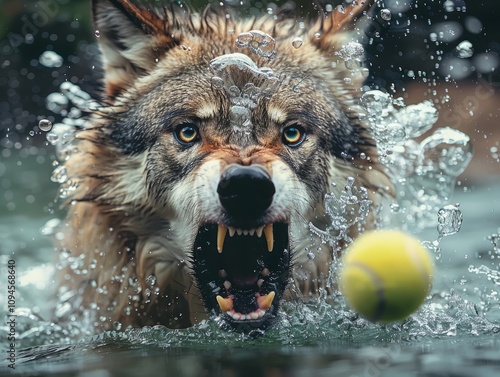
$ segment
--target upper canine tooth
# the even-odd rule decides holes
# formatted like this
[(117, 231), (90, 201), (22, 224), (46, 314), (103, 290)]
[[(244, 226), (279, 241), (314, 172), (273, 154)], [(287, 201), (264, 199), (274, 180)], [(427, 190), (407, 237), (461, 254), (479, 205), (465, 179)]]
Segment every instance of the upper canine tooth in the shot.
[(217, 243), (217, 249), (219, 253), (222, 253), (223, 249), (223, 246), (226, 235), (228, 229), (226, 226), (218, 224)]
[(227, 312), (232, 309), (233, 305), (233, 299), (229, 298), (224, 298), (219, 295), (217, 295), (216, 298), (218, 304), (222, 312)]
[(228, 230), (229, 228), (229, 233), (230, 237), (233, 237), (236, 231), (234, 227), (229, 227)]
[(271, 252), (273, 251), (274, 243), (273, 228), (273, 224), (269, 224), (264, 227), (264, 232), (267, 242), (267, 247), (269, 252)]
[(256, 230), (256, 233), (259, 238), (262, 236), (262, 231), (263, 233), (264, 226), (260, 226), (262, 227), (258, 227)]
[[(259, 308), (265, 310), (270, 308), (275, 297), (275, 292), (273, 291), (271, 291), (268, 295), (262, 296), (257, 297), (257, 301)], [(221, 296), (216, 296), (219, 297)]]

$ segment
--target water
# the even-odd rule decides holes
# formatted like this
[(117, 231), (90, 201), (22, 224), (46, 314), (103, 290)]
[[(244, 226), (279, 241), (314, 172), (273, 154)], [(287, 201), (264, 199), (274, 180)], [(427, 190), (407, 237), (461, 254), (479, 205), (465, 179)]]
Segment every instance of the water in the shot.
[[(471, 157), (469, 137), (444, 125), (422, 141), (421, 136), (435, 124), (438, 115), (431, 101), (405, 106), (403, 102), (379, 91), (367, 91), (361, 100), (381, 150), (381, 160), (396, 183), (397, 200), (381, 208), (373, 208), (365, 190), (351, 177), (346, 186), (326, 196), (326, 204), (332, 225), (326, 229), (310, 228), (334, 249), (340, 241), (348, 241), (346, 230), (351, 227), (362, 227), (369, 211), (375, 211), (381, 226), (393, 225), (416, 233), (433, 254), (437, 269), (431, 294), (421, 308), (405, 321), (384, 326), (367, 322), (349, 309), (339, 294), (310, 301), (285, 303), (278, 325), (263, 337), (256, 339), (220, 330), (216, 320), (209, 320), (185, 330), (170, 330), (161, 326), (124, 330), (116, 322), (114, 330), (96, 336), (87, 318), (71, 318), (67, 324), (53, 324), (50, 317), (65, 317), (70, 310), (67, 296), (54, 303), (54, 262), (57, 258), (50, 237), (60, 237), (55, 229), (64, 215), (54, 200), (57, 196), (64, 198), (76, 187), (52, 155), (63, 161), (72, 152), (67, 147), (74, 129), (84, 126), (79, 117), (100, 106), (76, 85), (66, 82), (46, 98), (47, 109), (66, 118), (61, 124), (42, 119), (37, 127), (46, 134), (48, 148), (24, 149), (3, 155), (0, 165), (0, 182), (6, 204), (0, 212), (0, 277), (7, 277), (9, 261), (14, 261), (16, 268), (16, 373), (53, 376), (129, 376), (165, 373), (178, 376), (209, 375), (346, 376), (457, 375), (491, 376), (500, 373), (500, 235), (500, 183), (497, 179), (483, 185), (456, 186), (457, 176), (464, 171)], [(252, 61), (236, 54), (212, 62), (213, 87), (229, 92), (233, 129), (243, 133), (250, 125), (245, 122), (258, 97), (272, 95), (279, 82), (271, 70), (255, 66)], [(256, 29), (237, 36), (238, 46), (268, 60), (276, 58), (275, 40)], [(350, 71), (359, 69), (364, 51), (362, 45), (353, 41), (336, 53)], [(260, 82), (260, 86), (235, 87), (227, 73), (233, 69), (244, 69)], [(41, 65), (51, 68), (62, 66), (64, 58), (47, 50), (38, 58)], [(474, 54), (472, 43), (464, 40), (457, 45), (456, 53), (461, 60)], [(9, 348), (9, 326), (2, 323), (0, 327), (0, 343), (2, 351)], [(60, 258), (78, 269), (79, 260), (62, 249)], [(0, 315), (7, 313), (7, 294), (2, 283)], [(313, 245), (307, 254), (311, 260), (322, 251), (321, 245)], [(334, 289), (337, 264), (335, 260), (331, 267), (330, 288)], [(396, 14), (385, 8), (379, 16), (390, 22)], [(0, 375), (10, 372), (3, 357), (0, 361)], [(447, 12), (453, 11), (454, 3), (449, 0), (443, 4)], [(291, 43), (294, 48), (300, 48), (303, 42), (300, 38)], [(364, 161), (371, 156), (359, 155)], [(89, 269), (98, 267), (90, 262)]]
[[(443, 373), (494, 375), (500, 371), (499, 339), (500, 321), (499, 273), (500, 255), (498, 251), (499, 215), (500, 202), (496, 194), (500, 188), (500, 182), (456, 192), (452, 202), (440, 214), (434, 213), (437, 223), (444, 224), (446, 230), (440, 233), (435, 226), (419, 234), (420, 239), (436, 244), (437, 268), (432, 295), (418, 312), (404, 322), (385, 326), (368, 323), (349, 310), (339, 295), (326, 302), (322, 298), (306, 304), (294, 303), (286, 304), (278, 326), (260, 339), (251, 339), (243, 335), (222, 332), (214, 321), (207, 321), (187, 330), (170, 330), (160, 326), (93, 335), (82, 321), (55, 326), (49, 322), (53, 282), (52, 278), (54, 253), (49, 236), (58, 224), (52, 212), (56, 188), (49, 180), (53, 165), (48, 161), (40, 166), (34, 156), (22, 159), (13, 156), (1, 162), (5, 168), (1, 180), (10, 180), (17, 208), (9, 213), (2, 212), (0, 219), (2, 253), (1, 276), (5, 276), (6, 259), (16, 260), (18, 280), (17, 355), (16, 372), (55, 376), (107, 376), (111, 375), (130, 376), (168, 370), (180, 376), (192, 376), (209, 370), (209, 375), (239, 374), (243, 370), (260, 376), (273, 370), (280, 375), (364, 375), (368, 373), (389, 376), (409, 374), (428, 376)], [(360, 208), (365, 194), (356, 188), (355, 181), (350, 182), (341, 197), (332, 197), (330, 205)], [(6, 327), (2, 325), (0, 335), (2, 347), (6, 346)], [(21, 198), (35, 194), (35, 204), (29, 204)], [(17, 163), (23, 161), (23, 175), (17, 174)], [(26, 186), (26, 179), (35, 180), (36, 186)], [(5, 292), (0, 292), (1, 301), (4, 306)], [(459, 210), (464, 220), (457, 220)], [(7, 371), (2, 363), (0, 373)]]

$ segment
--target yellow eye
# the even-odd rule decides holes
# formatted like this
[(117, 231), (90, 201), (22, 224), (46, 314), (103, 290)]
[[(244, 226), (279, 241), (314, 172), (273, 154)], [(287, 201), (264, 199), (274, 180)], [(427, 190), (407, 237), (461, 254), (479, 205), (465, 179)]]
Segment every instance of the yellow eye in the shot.
[(199, 138), (199, 131), (197, 127), (197, 126), (189, 124), (183, 124), (179, 126), (176, 129), (174, 134), (177, 141), (182, 144), (186, 145), (187, 144), (191, 144), (198, 140)]
[(302, 127), (297, 125), (292, 125), (294, 126), (289, 126), (284, 129), (283, 132), (283, 141), (286, 145), (291, 146), (297, 146), (301, 144), (305, 138), (305, 131)]

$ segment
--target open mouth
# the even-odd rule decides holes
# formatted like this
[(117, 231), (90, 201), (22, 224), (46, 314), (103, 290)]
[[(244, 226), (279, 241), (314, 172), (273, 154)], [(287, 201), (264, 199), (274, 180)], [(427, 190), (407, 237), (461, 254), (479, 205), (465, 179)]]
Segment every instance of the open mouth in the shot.
[(276, 317), (280, 301), (288, 282), (290, 263), (288, 223), (272, 223), (249, 229), (240, 229), (219, 224), (205, 224), (199, 228), (193, 247), (193, 265), (194, 275), (206, 307), (210, 313), (220, 316), (224, 323), (239, 331), (248, 332), (267, 329)]

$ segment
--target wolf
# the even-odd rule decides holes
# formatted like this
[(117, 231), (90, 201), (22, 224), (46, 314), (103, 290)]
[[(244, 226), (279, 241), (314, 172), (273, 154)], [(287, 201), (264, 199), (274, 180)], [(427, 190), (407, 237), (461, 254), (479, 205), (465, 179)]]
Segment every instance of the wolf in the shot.
[[(392, 183), (378, 161), (376, 144), (360, 114), (359, 99), (363, 76), (345, 67), (339, 53), (356, 28), (357, 20), (367, 12), (370, 2), (355, 2), (310, 21), (299, 22), (288, 8), (269, 15), (240, 19), (223, 8), (196, 13), (178, 5), (165, 4), (157, 6), (125, 0), (92, 0), (93, 19), (102, 55), (104, 74), (102, 99), (66, 148), (63, 164), (71, 188), (66, 190), (67, 215), (57, 244), (68, 255), (71, 262), (61, 266), (59, 277), (59, 307), (72, 308), (60, 311), (58, 321), (76, 315), (90, 315), (97, 330), (161, 324), (170, 328), (186, 328), (214, 316), (223, 328), (246, 332), (263, 332), (277, 321), (281, 301), (314, 296), (324, 287), (335, 251), (328, 245), (312, 260), (306, 256), (311, 241), (310, 224), (323, 229), (328, 222), (324, 200), (325, 194), (343, 188), (348, 177), (354, 177), (374, 204), (391, 194)], [(373, 219), (368, 219), (365, 229), (373, 226)], [(350, 229), (353, 238), (361, 229)]]

